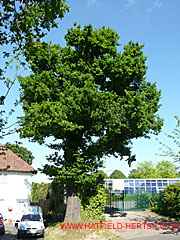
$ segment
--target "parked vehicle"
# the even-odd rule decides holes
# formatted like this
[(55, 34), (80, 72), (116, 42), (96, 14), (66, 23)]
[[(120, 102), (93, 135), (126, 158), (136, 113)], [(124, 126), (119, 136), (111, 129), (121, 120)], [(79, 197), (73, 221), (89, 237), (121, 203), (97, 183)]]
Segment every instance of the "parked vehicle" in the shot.
[(0, 233), (3, 234), (5, 233), (5, 229), (4, 220), (2, 214), (0, 214)]
[(30, 213), (32, 214), (27, 214), (23, 215), (21, 220), (19, 224), (18, 225), (18, 230), (17, 237), (18, 239), (29, 236), (37, 236), (44, 237), (44, 233), (45, 229), (44, 225), (43, 220), (40, 214), (36, 214)]
[(23, 215), (32, 214), (37, 214), (41, 216), (42, 219), (43, 217), (42, 208), (39, 206), (34, 206), (28, 205), (24, 207), (25, 208), (20, 209), (20, 211), (16, 213), (15, 227), (18, 228), (18, 226), (20, 222)]

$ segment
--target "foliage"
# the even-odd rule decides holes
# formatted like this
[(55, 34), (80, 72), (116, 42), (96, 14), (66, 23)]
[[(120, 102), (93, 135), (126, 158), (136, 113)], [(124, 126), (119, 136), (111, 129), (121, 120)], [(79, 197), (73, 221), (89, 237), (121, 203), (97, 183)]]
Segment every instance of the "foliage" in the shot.
[(96, 174), (97, 177), (101, 177), (103, 179), (101, 180), (108, 179), (109, 179), (108, 175), (102, 170), (98, 170)]
[(33, 182), (32, 184), (31, 195), (31, 201), (34, 202), (39, 202), (39, 200), (43, 199), (47, 199), (49, 202), (49, 211), (47, 215), (45, 217), (44, 215), (46, 222), (46, 226), (50, 224), (50, 223), (54, 223), (58, 221), (63, 221), (65, 213), (64, 194), (64, 185), (63, 187), (61, 183), (59, 183), (57, 179), (55, 179), (50, 183), (37, 183)]
[(151, 211), (157, 212), (161, 212), (160, 211), (161, 206), (164, 193), (164, 191), (160, 191), (159, 193), (154, 193), (150, 199)]
[(39, 39), (45, 36), (44, 29), (49, 31), (51, 28), (59, 26), (55, 20), (58, 18), (62, 19), (67, 11), (69, 10), (65, 0), (43, 1), (45, 0), (28, 0), (24, 1), (18, 0), (7, 0), (1, 2), (0, 11), (0, 45), (10, 44), (14, 44), (14, 43), (18, 45), (18, 49), (24, 48), (24, 44), (30, 44), (34, 41)]
[(123, 172), (119, 170), (115, 170), (110, 174), (109, 178), (112, 179), (126, 179), (127, 178), (123, 173)]
[(34, 158), (34, 156), (33, 156), (31, 151), (30, 151), (26, 148), (20, 145), (23, 143), (17, 142), (13, 144), (12, 144), (8, 142), (5, 145), (6, 148), (11, 150), (14, 153), (20, 158), (24, 160), (26, 162), (31, 165)]
[(152, 161), (144, 161), (146, 162), (139, 163), (138, 162), (137, 169), (135, 169), (131, 170), (129, 176), (127, 177), (132, 178), (154, 178), (158, 177), (156, 175), (156, 171), (154, 165)]
[[(162, 125), (162, 121), (157, 114), (159, 107), (160, 91), (156, 90), (156, 85), (145, 81), (146, 67), (145, 63), (146, 59), (143, 55), (142, 50), (143, 46), (136, 43), (130, 42), (125, 46), (122, 53), (117, 51), (119, 35), (112, 29), (103, 27), (100, 29), (93, 29), (92, 25), (88, 25), (83, 28), (79, 25), (69, 29), (65, 37), (67, 46), (62, 48), (58, 45), (37, 42), (30, 51), (26, 51), (26, 57), (29, 61), (31, 65), (32, 73), (29, 77), (20, 77), (19, 80), (21, 87), (21, 101), (25, 115), (20, 120), (20, 131), (21, 137), (28, 137), (32, 141), (36, 141), (43, 144), (48, 137), (55, 137), (56, 143), (49, 146), (57, 151), (47, 159), (51, 163), (44, 166), (43, 172), (51, 176), (56, 176), (69, 187), (68, 194), (76, 193), (78, 188), (84, 186), (88, 183), (94, 184), (96, 181), (94, 174), (103, 163), (102, 156), (112, 155), (119, 157), (128, 156), (128, 163), (136, 159), (131, 153), (131, 140), (140, 137), (147, 137), (150, 132), (156, 134), (160, 131)], [(62, 156), (58, 153), (63, 150)]]
[(174, 178), (178, 177), (179, 173), (178, 171), (179, 167), (178, 167), (172, 163), (168, 161), (161, 161), (163, 162), (159, 162), (156, 166), (156, 169), (158, 173), (158, 177), (165, 178)]
[(172, 158), (177, 162), (179, 162), (180, 160), (180, 149), (179, 151), (180, 145), (180, 120), (178, 116), (175, 116), (176, 122), (177, 120), (176, 128), (173, 130), (171, 134), (169, 134), (165, 133), (165, 135), (168, 139), (172, 141), (173, 147), (168, 146), (170, 145), (165, 144), (162, 142), (159, 143), (162, 145), (161, 151), (162, 149), (162, 153), (161, 156), (167, 156)]
[(53, 216), (55, 214), (54, 219), (63, 221), (65, 213), (65, 209), (64, 200), (65, 196), (64, 191), (64, 185), (63, 185), (56, 179), (54, 179), (51, 184), (51, 191), (49, 191), (49, 193), (48, 197), (50, 200), (50, 210)]
[(64, 203), (62, 206), (61, 202), (58, 206), (58, 210), (56, 212), (56, 208), (55, 210), (51, 210), (44, 216), (45, 222), (46, 227), (53, 224), (53, 223), (62, 222), (63, 222), (65, 214), (66, 209), (66, 205)]
[(149, 209), (150, 205), (150, 194), (147, 194), (145, 191), (144, 193), (140, 192), (136, 194), (135, 197), (135, 202), (134, 207), (138, 209), (142, 209), (146, 210), (144, 209)]
[[(66, 3), (66, 0), (55, 0), (51, 1), (37, 0), (28, 0), (24, 1), (20, 0), (5, 0), (0, 2), (0, 44), (2, 56), (5, 60), (1, 61), (0, 71), (1, 89), (2, 91), (0, 97), (0, 105), (4, 105), (7, 97), (17, 78), (18, 70), (20, 66), (24, 67), (27, 63), (23, 57), (25, 49), (29, 49), (33, 45), (35, 41), (40, 41), (47, 33), (50, 29), (58, 26), (57, 19), (61, 19), (64, 17), (65, 13), (69, 11), (69, 8)], [(7, 120), (14, 110), (14, 107), (12, 103), (12, 108), (9, 113), (3, 110), (0, 111), (0, 126), (1, 134), (0, 138), (2, 138), (6, 135), (11, 134), (15, 132), (14, 127), (15, 123), (7, 127), (8, 121)], [(18, 63), (15, 68), (15, 72), (14, 77), (9, 78), (9, 73), (13, 66), (14, 62)], [(15, 102), (15, 106), (18, 104)]]
[(168, 161), (162, 161), (156, 164), (156, 166), (154, 165), (152, 161), (146, 161), (142, 163), (138, 163), (137, 169), (134, 169), (130, 171), (129, 178), (175, 178), (179, 176), (178, 167), (176, 166), (172, 163)]
[(106, 203), (107, 195), (104, 188), (99, 188), (97, 194), (89, 199), (89, 204), (84, 207), (81, 204), (81, 215), (82, 221), (87, 223), (92, 222), (102, 222), (105, 220), (104, 213), (104, 207)]
[(32, 183), (31, 196), (31, 201), (33, 202), (37, 202), (41, 199), (47, 199), (47, 196), (50, 190), (50, 184), (48, 183), (38, 183), (34, 182)]
[(104, 186), (104, 180), (107, 176), (108, 179), (108, 177), (104, 172), (103, 170), (100, 170), (93, 174), (95, 181), (96, 182), (87, 182), (85, 185), (78, 189), (78, 194), (81, 200), (81, 204), (84, 206), (89, 204), (89, 200), (92, 199), (90, 198), (98, 194), (99, 188), (105, 187)]
[(164, 189), (162, 199), (159, 205), (156, 206), (156, 211), (158, 211), (162, 214), (169, 217), (177, 219), (180, 219), (180, 183), (175, 183), (177, 184), (171, 184)]

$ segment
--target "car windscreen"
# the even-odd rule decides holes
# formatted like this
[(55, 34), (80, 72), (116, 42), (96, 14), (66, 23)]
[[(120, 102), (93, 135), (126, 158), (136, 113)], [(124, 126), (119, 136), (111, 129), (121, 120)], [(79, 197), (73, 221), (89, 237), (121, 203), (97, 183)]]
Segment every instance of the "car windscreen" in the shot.
[(40, 221), (41, 219), (40, 215), (36, 214), (26, 214), (28, 215), (23, 215), (22, 219), (20, 220), (23, 221)]

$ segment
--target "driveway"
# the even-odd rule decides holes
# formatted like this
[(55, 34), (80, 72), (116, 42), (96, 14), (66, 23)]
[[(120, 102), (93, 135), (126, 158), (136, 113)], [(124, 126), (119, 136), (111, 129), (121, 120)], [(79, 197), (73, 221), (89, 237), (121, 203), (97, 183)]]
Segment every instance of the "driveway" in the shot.
[(110, 227), (109, 231), (125, 240), (179, 240), (180, 238), (180, 223), (179, 223), (175, 221), (168, 220), (150, 211), (128, 211), (121, 214), (119, 213), (115, 213), (114, 215), (110, 215), (106, 214), (106, 220), (109, 224), (110, 222)]
[[(0, 240), (17, 240), (17, 230), (14, 226), (14, 224), (7, 223), (6, 225), (5, 223), (5, 233), (4, 235), (0, 235)], [(29, 239), (37, 240), (35, 239), (39, 240), (43, 240), (46, 238), (24, 238), (21, 240), (27, 240), (25, 239), (31, 240)]]

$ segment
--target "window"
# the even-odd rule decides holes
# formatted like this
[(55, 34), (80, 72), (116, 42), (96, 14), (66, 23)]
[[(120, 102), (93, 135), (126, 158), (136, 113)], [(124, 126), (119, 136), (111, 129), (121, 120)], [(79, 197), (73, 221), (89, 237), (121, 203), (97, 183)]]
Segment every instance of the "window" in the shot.
[(124, 182), (124, 186), (127, 187), (128, 187), (128, 180), (125, 180)]
[(128, 187), (125, 187), (124, 190), (125, 194), (128, 194)]
[(135, 182), (135, 186), (138, 187), (139, 186), (139, 182)]
[(175, 180), (169, 180), (169, 184), (172, 184), (178, 182)]
[(23, 215), (21, 220), (22, 222), (25, 221), (40, 221), (41, 219), (40, 215), (38, 214), (26, 214), (28, 215)]
[(147, 186), (146, 191), (151, 192), (152, 190), (149, 186), (148, 188)]
[(112, 184), (113, 184), (112, 180), (106, 180), (105, 183), (105, 187), (110, 189), (111, 187), (112, 189)]
[(129, 188), (129, 194), (133, 194), (134, 192), (134, 188)]

